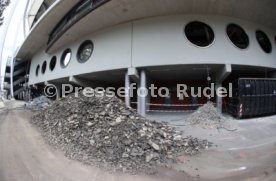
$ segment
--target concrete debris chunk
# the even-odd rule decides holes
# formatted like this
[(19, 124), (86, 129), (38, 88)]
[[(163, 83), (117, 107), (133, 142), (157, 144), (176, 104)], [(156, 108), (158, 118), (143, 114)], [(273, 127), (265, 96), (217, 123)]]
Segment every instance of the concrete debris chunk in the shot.
[(55, 102), (34, 116), (32, 121), (41, 131), (46, 140), (52, 145), (65, 152), (65, 155), (72, 159), (79, 160), (86, 164), (92, 164), (111, 171), (117, 171), (135, 174), (143, 172), (149, 174), (156, 173), (157, 166), (165, 166), (170, 163), (175, 162), (177, 156), (180, 154), (194, 155), (205, 149), (211, 145), (207, 140), (201, 140), (191, 137), (181, 137), (182, 132), (178, 132), (173, 128), (164, 123), (148, 120), (139, 116), (136, 111), (125, 106), (124, 102), (117, 98), (105, 96), (101, 97), (86, 97), (80, 94), (78, 98), (71, 95)]
[(160, 149), (160, 147), (158, 145), (151, 141), (149, 141), (149, 143), (152, 147), (154, 150), (159, 151)]
[(25, 102), (25, 107), (31, 110), (37, 111), (40, 110), (44, 109), (48, 107), (49, 107), (52, 102), (53, 101), (49, 99), (45, 96), (42, 96), (38, 97), (33, 99), (33, 100), (26, 103)]

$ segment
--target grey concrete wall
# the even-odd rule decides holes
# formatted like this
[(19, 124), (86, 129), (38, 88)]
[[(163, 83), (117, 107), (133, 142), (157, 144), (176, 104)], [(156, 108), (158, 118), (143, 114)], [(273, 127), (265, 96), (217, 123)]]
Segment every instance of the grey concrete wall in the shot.
[[(171, 16), (146, 19), (115, 26), (91, 35), (84, 37), (51, 55), (45, 53), (45, 49), (43, 49), (34, 56), (31, 63), (30, 84), (38, 83), (69, 76), (87, 73), (100, 71), (122, 69), (132, 67), (138, 67), (170, 65), (197, 64), (232, 64), (268, 67), (276, 68), (276, 45), (274, 39), (276, 31), (260, 25), (237, 19), (227, 17), (191, 15), (181, 15), (177, 16)], [(188, 41), (184, 34), (184, 28), (187, 23), (195, 20), (202, 21), (211, 26), (215, 34), (215, 40), (213, 44), (205, 48), (201, 48), (194, 45)], [(248, 35), (250, 40), (250, 44), (248, 48), (244, 50), (239, 49), (233, 45), (227, 36), (226, 31), (226, 26), (230, 23), (235, 23), (244, 28)], [(93, 54), (89, 60), (82, 64), (78, 62), (76, 56), (77, 50), (80, 44), (87, 39), (94, 41), (94, 50)], [(259, 29), (263, 31), (269, 36), (272, 46), (272, 53), (268, 54), (261, 49), (255, 37), (255, 31)], [(57, 64), (55, 69), (52, 73), (48, 68), (43, 76), (40, 71), (38, 78), (35, 73), (37, 65), (41, 67), (44, 60), (49, 64), (50, 60), (55, 54), (57, 57)], [(68, 66), (64, 69), (60, 67), (60, 59), (62, 52), (67, 48), (71, 48), (72, 52), (72, 58)]]

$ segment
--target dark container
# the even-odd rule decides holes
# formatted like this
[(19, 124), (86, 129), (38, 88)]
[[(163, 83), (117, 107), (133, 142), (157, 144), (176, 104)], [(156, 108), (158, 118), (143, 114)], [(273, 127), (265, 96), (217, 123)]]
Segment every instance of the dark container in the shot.
[(276, 114), (276, 79), (270, 79), (248, 78), (241, 78), (232, 82), (233, 86), (233, 96), (229, 102), (229, 113), (238, 118), (256, 117)]

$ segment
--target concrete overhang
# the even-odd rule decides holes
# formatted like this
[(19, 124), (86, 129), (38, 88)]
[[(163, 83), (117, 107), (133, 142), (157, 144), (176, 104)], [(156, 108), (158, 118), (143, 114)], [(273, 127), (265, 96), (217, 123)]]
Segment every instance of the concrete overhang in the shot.
[(28, 23), (31, 25), (33, 22), (37, 13), (38, 13), (38, 11), (41, 6), (43, 2), (43, 0), (34, 0), (34, 2), (33, 2), (28, 14)]
[(48, 39), (50, 33), (56, 25), (67, 12), (78, 2), (80, 1), (76, 0), (57, 0), (42, 16), (36, 24), (34, 25), (29, 34), (21, 46), (19, 50), (16, 55), (16, 57), (23, 59), (30, 59), (33, 55), (36, 52), (44, 46), (46, 46)]
[[(48, 53), (53, 53), (68, 44), (84, 36), (108, 27), (118, 24), (134, 20), (150, 17), (183, 14), (202, 14), (226, 16), (242, 19), (261, 24), (276, 30), (276, 0), (242, 0), (229, 0), (225, 1), (221, 0), (143, 0), (112, 0), (93, 11), (75, 24), (55, 42), (52, 47), (49, 48)], [(59, 21), (78, 1), (76, 0), (59, 0), (48, 11), (35, 26), (26, 40), (18, 52), (17, 57), (23, 58), (31, 58), (34, 53), (43, 47), (46, 47), (49, 35)]]
[(50, 7), (51, 3), (52, 5), (54, 1), (57, 1), (55, 0), (28, 0), (32, 2), (30, 9), (28, 13), (28, 21), (29, 25), (32, 25), (33, 24), (36, 17), (39, 13), (39, 11), (42, 5), (44, 4), (48, 7)]

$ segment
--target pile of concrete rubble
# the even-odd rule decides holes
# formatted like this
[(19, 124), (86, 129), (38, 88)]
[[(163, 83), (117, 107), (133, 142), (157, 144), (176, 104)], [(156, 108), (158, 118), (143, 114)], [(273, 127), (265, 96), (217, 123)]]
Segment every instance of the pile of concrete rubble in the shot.
[(186, 119), (186, 121), (188, 124), (197, 126), (203, 128), (208, 129), (218, 128), (225, 124), (226, 122), (226, 118), (220, 113), (217, 110), (213, 104), (214, 103), (209, 102), (207, 103), (201, 107), (199, 109)]
[(206, 140), (201, 140), (191, 137), (182, 137), (180, 132), (175, 131), (174, 129), (166, 124), (148, 120), (137, 115), (136, 111), (126, 107), (122, 101), (115, 97), (110, 98), (106, 96), (98, 98), (97, 97), (89, 98), (81, 95), (77, 98), (70, 94), (69, 96), (53, 103), (50, 107), (42, 111), (33, 117), (32, 122), (37, 125), (48, 142), (52, 145), (64, 151), (69, 158), (81, 161), (86, 164), (91, 164), (113, 171), (120, 171), (133, 174), (144, 172), (149, 174), (155, 173), (155, 169), (159, 166), (165, 166), (170, 163), (174, 162), (176, 157), (179, 153), (183, 154), (194, 155), (207, 148), (212, 145)]
[(33, 100), (26, 103), (25, 102), (25, 107), (32, 110), (36, 111), (44, 109), (50, 106), (52, 102), (53, 101), (49, 99), (45, 96), (42, 96), (38, 97), (33, 99)]

